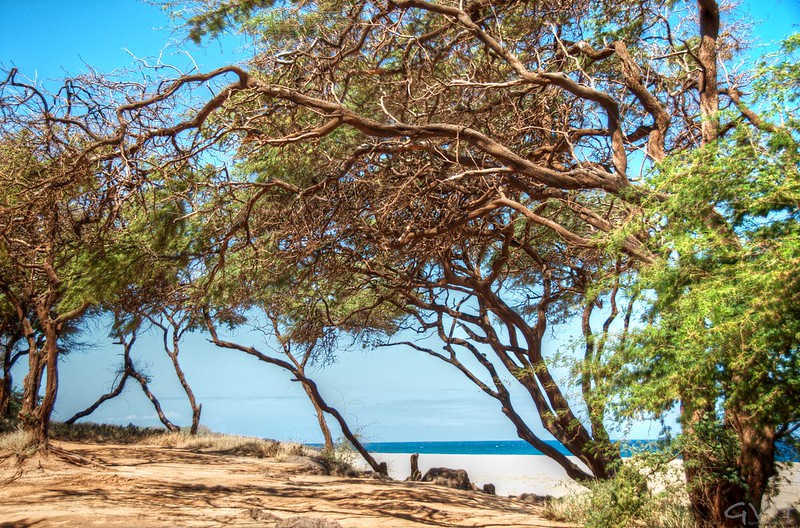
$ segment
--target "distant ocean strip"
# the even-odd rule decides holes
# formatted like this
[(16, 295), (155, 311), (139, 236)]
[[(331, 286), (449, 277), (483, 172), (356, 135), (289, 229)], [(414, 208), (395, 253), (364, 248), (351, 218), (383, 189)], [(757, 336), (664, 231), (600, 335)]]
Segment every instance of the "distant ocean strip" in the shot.
[[(374, 453), (409, 453), (432, 454), (473, 455), (540, 455), (544, 454), (523, 440), (503, 440), (501, 441), (427, 441), (405, 442), (368, 442), (364, 444), (367, 450)], [(634, 454), (653, 449), (654, 445), (652, 440), (627, 440), (622, 443), (621, 452), (622, 456), (627, 458)], [(777, 460), (781, 462), (790, 461), (800, 462), (797, 452), (785, 445), (778, 444), (777, 449)], [(563, 446), (556, 441), (544, 441), (564, 455), (572, 456)], [(323, 444), (312, 444), (321, 448)]]
[[(367, 450), (374, 453), (408, 453), (431, 454), (476, 455), (540, 455), (544, 454), (523, 440), (509, 440), (507, 441), (445, 441), (423, 442), (369, 442), (364, 444)], [(638, 440), (625, 442), (622, 451), (623, 457), (629, 457), (633, 451), (645, 450), (650, 441)], [(544, 441), (564, 455), (572, 456), (558, 441)]]

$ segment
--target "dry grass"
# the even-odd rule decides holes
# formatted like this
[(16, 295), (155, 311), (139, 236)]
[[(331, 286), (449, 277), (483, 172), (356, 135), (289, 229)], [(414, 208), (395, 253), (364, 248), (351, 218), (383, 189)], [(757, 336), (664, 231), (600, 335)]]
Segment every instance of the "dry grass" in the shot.
[(92, 423), (92, 422), (73, 424), (68, 424), (53, 422), (50, 427), (50, 437), (55, 440), (103, 444), (107, 443), (122, 444), (133, 444), (141, 442), (148, 438), (165, 434), (165, 429), (139, 427), (131, 425), (125, 426)]
[(303, 456), (318, 457), (320, 452), (310, 447), (295, 443), (285, 443), (252, 437), (235, 436), (209, 432), (203, 432), (193, 436), (183, 432), (169, 432), (143, 438), (140, 443), (157, 446), (178, 448), (199, 451), (215, 452), (243, 456), (252, 456), (260, 458), (273, 458), (279, 460), (292, 456)]
[(51, 437), (56, 440), (93, 443), (140, 444), (182, 449), (261, 458), (271, 458), (280, 461), (292, 456), (304, 456), (314, 458), (322, 458), (319, 450), (297, 443), (280, 442), (259, 438), (220, 434), (203, 428), (195, 435), (191, 435), (186, 431), (171, 432), (161, 429), (88, 423), (72, 424), (54, 423), (51, 428)]
[(16, 430), (11, 432), (0, 435), (0, 456), (4, 457), (15, 456), (19, 459), (23, 459), (32, 456), (37, 451), (37, 447), (32, 441), (32, 437), (30, 433), (20, 430)]

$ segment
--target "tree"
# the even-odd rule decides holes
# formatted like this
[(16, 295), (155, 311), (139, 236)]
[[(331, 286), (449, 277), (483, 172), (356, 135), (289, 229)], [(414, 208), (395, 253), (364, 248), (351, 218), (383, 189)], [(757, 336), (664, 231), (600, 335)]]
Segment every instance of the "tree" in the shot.
[(798, 390), (800, 383), (800, 283), (797, 272), (800, 260), (800, 129), (795, 117), (800, 96), (800, 76), (795, 62), (800, 37), (790, 39), (772, 65), (761, 64), (755, 99), (758, 112), (744, 105), (737, 91), (730, 92), (738, 112), (717, 115), (720, 131), (699, 150), (674, 156), (660, 166), (652, 184), (668, 197), (648, 208), (655, 220), (647, 224), (652, 233), (649, 242), (660, 258), (642, 270), (635, 287), (646, 295), (645, 320), (635, 331), (624, 356), (630, 368), (621, 380), (621, 390), (632, 398), (626, 405), (631, 412), (645, 410), (659, 414), (679, 406), (682, 433), (678, 438), (685, 465), (695, 517), (700, 525), (741, 525), (754, 519), (726, 518), (726, 510), (736, 503), (748, 503), (758, 515), (771, 478), (776, 474), (776, 452), (781, 443), (790, 443), (800, 424)]
[[(193, 39), (239, 26), (263, 46), (243, 89), (228, 100), (227, 111), (208, 123), (217, 134), (228, 133), (242, 160), (245, 214), (236, 217), (239, 235), (231, 244), (277, 246), (289, 264), (301, 262), (314, 277), (356, 276), (382, 302), (405, 314), (404, 322), (421, 333), (432, 331), (442, 339), (444, 350), (422, 349), (455, 366), (498, 401), (523, 438), (553, 456), (575, 479), (610, 477), (620, 456), (609, 442), (602, 399), (591, 394), (604, 384), (604, 370), (595, 368), (583, 377), (583, 404), (569, 403), (541, 344), (548, 325), (573, 315), (585, 316), (586, 365), (595, 365), (610, 324), (593, 329), (592, 312), (605, 301), (615, 307), (619, 287), (603, 287), (604, 279), (653, 258), (640, 236), (612, 231), (638, 213), (639, 205), (654, 196), (631, 162), (645, 152), (645, 165), (662, 162), (669, 152), (689, 149), (713, 137), (713, 114), (719, 106), (717, 58), (739, 46), (731, 32), (720, 33), (718, 4), (701, 0), (687, 21), (673, 2), (473, 2), (458, 4), (405, 0), (401, 2), (326, 1), (280, 6), (258, 1), (199, 2), (189, 22)], [(521, 384), (537, 409), (537, 420), (589, 468), (588, 474), (546, 446), (511, 403), (502, 371)], [(741, 79), (731, 73), (731, 86)]]
[[(211, 341), (218, 347), (241, 351), (254, 357), (263, 362), (277, 366), (292, 374), (294, 381), (300, 382), (316, 411), (319, 424), (325, 440), (326, 447), (329, 451), (333, 447), (331, 435), (323, 413), (331, 415), (337, 422), (344, 436), (375, 472), (384, 476), (388, 474), (387, 463), (378, 463), (366, 449), (350, 427), (345, 418), (338, 410), (326, 402), (317, 384), (305, 371), (310, 360), (319, 360), (318, 342), (322, 341), (324, 347), (324, 341), (331, 338), (329, 333), (310, 340), (306, 337), (301, 343), (293, 343), (291, 337), (286, 335), (281, 323), (281, 317), (275, 312), (268, 308), (267, 315), (272, 326), (271, 337), (278, 341), (281, 348), (280, 352), (286, 359), (281, 358), (252, 346), (244, 345), (220, 338), (210, 311), (205, 312), (206, 324), (211, 336)], [(300, 348), (300, 353), (295, 352), (293, 348)]]
[[(338, 0), (279, 5), (264, 1), (195, 2), (200, 10), (189, 21), (195, 39), (241, 25), (262, 47), (249, 72), (238, 66), (182, 77), (119, 107), (123, 125), (98, 142), (128, 159), (153, 144), (163, 163), (184, 164), (215, 143), (235, 153), (239, 167), (213, 184), (220, 210), (204, 209), (216, 229), (207, 238), (213, 262), (202, 264), (210, 282), (226, 271), (226, 259), (239, 253), (287, 267), (311, 282), (350, 283), (364, 289), (366, 305), (348, 307), (353, 314), (377, 310), (396, 315), (394, 323), (439, 336), (443, 349), (409, 343), (453, 365), (500, 403), (524, 440), (545, 447), (532, 426), (539, 422), (590, 469), (587, 473), (554, 452), (549, 453), (576, 479), (613, 476), (620, 455), (609, 441), (603, 397), (609, 369), (602, 362), (623, 281), (641, 265), (656, 263), (663, 247), (650, 245), (658, 224), (645, 231), (616, 228), (637, 222), (651, 202), (670, 202), (670, 189), (654, 189), (642, 178), (646, 168), (668, 163), (669, 156), (701, 148), (704, 152), (733, 130), (718, 113), (728, 108), (759, 126), (739, 93), (750, 82), (729, 65), (720, 76), (720, 66), (741, 49), (734, 24), (721, 25), (722, 7), (714, 0), (700, 0), (685, 11), (674, 1), (451, 2)], [(543, 347), (542, 337), (550, 324), (579, 315), (586, 340), (580, 402), (569, 402)], [(186, 112), (167, 114), (162, 106), (228, 75), (237, 76), (234, 83), (219, 86), (203, 104), (178, 106)], [(538, 412), (530, 418), (515, 412), (503, 374), (520, 383)], [(689, 433), (704, 426), (710, 398), (698, 407), (686, 392), (684, 426)], [(591, 314), (603, 305), (612, 307), (599, 329)], [(719, 224), (716, 213), (702, 217), (709, 230)], [(695, 510), (700, 512), (702, 495), (692, 494)], [(699, 480), (688, 463), (689, 481)], [(687, 461), (701, 456), (686, 449)]]
[[(71, 165), (68, 160), (69, 153), (36, 151), (37, 145), (27, 130), (19, 130), (14, 138), (4, 134), (1, 157), (5, 181), (0, 192), (0, 267), (0, 290), (15, 313), (19, 331), (28, 346), (29, 369), (24, 384), (21, 418), (24, 427), (32, 431), (36, 442), (45, 443), (47, 436), (47, 428), (56, 397), (58, 384), (57, 363), (59, 352), (58, 341), (67, 325), (82, 316), (90, 304), (91, 293), (85, 291), (86, 268), (97, 256), (97, 250), (89, 245), (98, 224), (98, 203), (89, 195), (80, 197), (75, 190), (87, 184), (88, 167)], [(39, 390), (46, 373), (45, 395), (39, 400)], [(70, 179), (74, 184), (66, 184), (65, 179)], [(80, 198), (90, 198), (85, 203)]]
[[(376, 473), (387, 475), (386, 463), (378, 463), (366, 449), (341, 412), (327, 402), (309, 370), (324, 367), (335, 360), (340, 336), (349, 332), (355, 341), (365, 327), (391, 324), (392, 317), (382, 311), (369, 309), (368, 296), (357, 286), (346, 280), (331, 281), (324, 277), (307, 277), (302, 266), (284, 267), (274, 248), (258, 244), (232, 244), (223, 260), (209, 259), (208, 275), (198, 279), (194, 285), (199, 295), (197, 302), (204, 302), (203, 314), (212, 342), (218, 347), (243, 352), (263, 362), (284, 369), (301, 385), (316, 413), (326, 450), (332, 452), (334, 448), (333, 438), (325, 415), (331, 416), (336, 421), (344, 436)], [(217, 329), (221, 324), (230, 327), (248, 326), (263, 336), (263, 344), (256, 346), (221, 338)]]
[(138, 382), (145, 395), (152, 404), (160, 421), (169, 430), (175, 432), (181, 429), (168, 419), (159, 401), (150, 389), (149, 384), (151, 379), (137, 368), (131, 356), (131, 352), (141, 329), (142, 317), (130, 317), (118, 309), (114, 314), (114, 321), (111, 335), (117, 340), (113, 343), (123, 347), (122, 365), (117, 372), (117, 376), (113, 383), (110, 391), (102, 395), (93, 403), (85, 409), (76, 413), (64, 422), (71, 424), (82, 418), (90, 415), (105, 402), (118, 396), (123, 392), (128, 379), (132, 378)]
[(190, 429), (191, 436), (197, 434), (203, 405), (197, 402), (195, 395), (179, 363), (180, 341), (185, 333), (195, 328), (197, 316), (190, 311), (177, 307), (164, 307), (156, 314), (146, 316), (152, 325), (161, 331), (164, 350), (170, 359), (177, 377), (186, 395), (192, 411), (192, 419)]
[(10, 305), (0, 300), (0, 359), (2, 359), (2, 379), (0, 379), (0, 418), (6, 419), (11, 418), (9, 414), (11, 410), (10, 402), (13, 392), (13, 382), (11, 369), (18, 360), (25, 355), (26, 351), (19, 348), (22, 337), (16, 317)]
[[(110, 302), (131, 283), (150, 254), (146, 251), (128, 251), (126, 230), (131, 219), (124, 216), (133, 202), (146, 209), (163, 180), (176, 173), (186, 175), (190, 160), (220, 138), (193, 135), (180, 142), (176, 137), (190, 124), (174, 125), (175, 116), (192, 100), (192, 87), (229, 72), (225, 69), (209, 75), (185, 76), (172, 83), (149, 79), (147, 70), (141, 70), (143, 81), (119, 81), (92, 73), (65, 82), (61, 90), (53, 95), (24, 80), (15, 69), (0, 83), (0, 289), (4, 302), (11, 307), (28, 348), (29, 368), (24, 383), (21, 417), (23, 426), (33, 433), (33, 441), (46, 449), (50, 417), (57, 397), (59, 344), (69, 327), (79, 321), (89, 310)], [(227, 98), (227, 92), (211, 100), (200, 113), (219, 107)], [(167, 148), (174, 156), (158, 156)]]

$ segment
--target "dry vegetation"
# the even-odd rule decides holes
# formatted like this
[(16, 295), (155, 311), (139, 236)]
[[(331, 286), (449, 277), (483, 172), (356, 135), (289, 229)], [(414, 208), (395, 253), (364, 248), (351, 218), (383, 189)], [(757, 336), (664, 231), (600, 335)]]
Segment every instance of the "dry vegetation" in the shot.
[(201, 430), (197, 435), (192, 435), (185, 431), (166, 431), (162, 429), (143, 428), (132, 426), (125, 427), (103, 424), (83, 423), (70, 425), (54, 424), (53, 435), (56, 440), (90, 443), (105, 443), (138, 444), (235, 455), (240, 456), (252, 456), (260, 458), (283, 458), (290, 456), (322, 457), (322, 453), (314, 448), (297, 443), (289, 443), (253, 437), (221, 434), (208, 430)]

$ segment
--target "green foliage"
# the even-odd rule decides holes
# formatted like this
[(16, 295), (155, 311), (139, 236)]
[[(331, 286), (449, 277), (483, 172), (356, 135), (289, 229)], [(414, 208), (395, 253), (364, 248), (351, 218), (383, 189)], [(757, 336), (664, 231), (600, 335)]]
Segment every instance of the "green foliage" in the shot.
[[(764, 483), (761, 477), (747, 477), (753, 470), (744, 459), (756, 438), (763, 438), (762, 445), (787, 439), (800, 419), (800, 169), (800, 128), (791, 113), (798, 100), (798, 84), (792, 55), (787, 55), (777, 64), (762, 71), (761, 89), (771, 89), (758, 101), (764, 113), (749, 122), (723, 114), (733, 125), (716, 141), (694, 151), (673, 155), (658, 167), (650, 182), (659, 192), (659, 199), (648, 205), (649, 243), (658, 261), (643, 268), (631, 290), (642, 299), (642, 321), (622, 346), (616, 360), (624, 364), (616, 379), (623, 414), (632, 417), (644, 412), (663, 418), (668, 411), (680, 408), (683, 431), (673, 448), (681, 451), (695, 490), (721, 488), (749, 490)], [(771, 464), (771, 450), (758, 455), (760, 463)], [(787, 49), (796, 49), (796, 38), (789, 41)]]
[(187, 22), (190, 28), (189, 37), (194, 42), (199, 44), (205, 37), (216, 37), (223, 33), (233, 24), (241, 24), (247, 21), (252, 12), (258, 8), (272, 6), (275, 0), (229, 0), (227, 1), (214, 1), (209, 4), (205, 3), (202, 10), (189, 18)]
[(622, 464), (617, 474), (611, 479), (589, 483), (587, 492), (568, 495), (560, 498), (550, 499), (546, 505), (546, 516), (559, 521), (577, 523), (588, 528), (627, 528), (637, 526), (646, 526), (652, 528), (694, 528), (695, 524), (690, 512), (684, 501), (685, 490), (674, 482), (681, 481), (674, 466), (664, 466), (662, 461), (656, 461), (650, 455), (642, 458), (632, 458)]
[(640, 331), (631, 352), (644, 368), (638, 371), (646, 385), (632, 384), (628, 387), (655, 410), (669, 407), (669, 402), (689, 392), (713, 405), (722, 396), (729, 405), (744, 404), (780, 423), (795, 421), (800, 380), (798, 358), (800, 339), (800, 228), (800, 178), (798, 168), (800, 153), (794, 140), (788, 144), (773, 142), (774, 136), (743, 124), (727, 137), (694, 153), (674, 157), (661, 168), (653, 183), (668, 194), (666, 201), (655, 205), (656, 213), (666, 221), (653, 238), (653, 246), (660, 250), (661, 260), (643, 272), (638, 287), (654, 297), (647, 324)]

